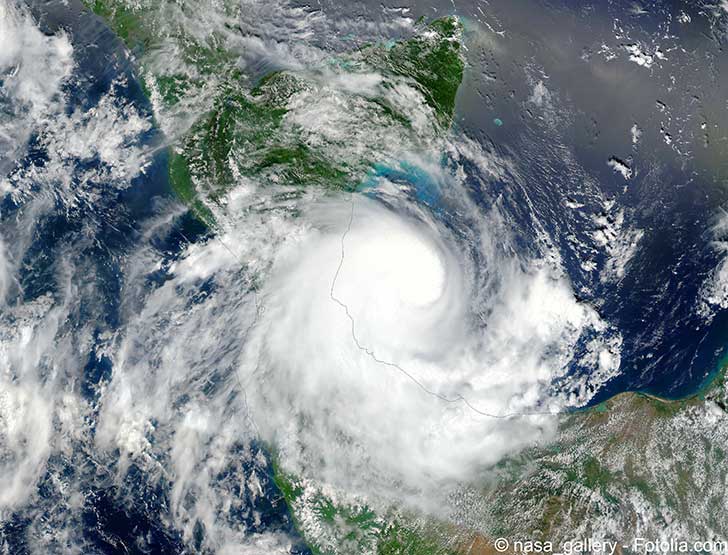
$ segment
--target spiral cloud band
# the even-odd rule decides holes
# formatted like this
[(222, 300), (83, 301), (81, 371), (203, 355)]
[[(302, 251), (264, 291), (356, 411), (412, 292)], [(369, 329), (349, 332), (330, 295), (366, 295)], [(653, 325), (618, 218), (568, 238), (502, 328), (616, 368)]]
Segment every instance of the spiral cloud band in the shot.
[(537, 264), (528, 265), (502, 255), (485, 227), (472, 230), (472, 237), (464, 239), (425, 212), (356, 195), (350, 203), (339, 199), (320, 204), (305, 215), (310, 225), (279, 252), (261, 298), (264, 309), (251, 333), (241, 373), (249, 387), (248, 398), (262, 437), (277, 447), (287, 467), (298, 472), (316, 472), (321, 479), (370, 490), (377, 481), (401, 484), (414, 490), (440, 483), (469, 479), (478, 468), (492, 464), (511, 452), (552, 432), (555, 421), (548, 413), (562, 409), (566, 400), (547, 393), (554, 379), (565, 375), (573, 347), (585, 331), (604, 328), (594, 310), (577, 303), (567, 283)]

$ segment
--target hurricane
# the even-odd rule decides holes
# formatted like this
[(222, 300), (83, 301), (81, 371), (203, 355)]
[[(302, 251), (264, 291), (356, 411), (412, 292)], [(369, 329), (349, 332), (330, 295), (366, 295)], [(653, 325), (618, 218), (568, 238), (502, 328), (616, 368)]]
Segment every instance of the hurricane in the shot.
[(728, 11), (719, 3), (486, 2), (324, 3), (156, 0), (32, 1), (0, 0), (0, 553), (96, 553), (451, 555), (489, 553), (525, 540), (563, 542), (579, 537), (630, 544), (634, 538), (694, 541), (723, 538), (725, 495), (727, 270), (724, 81)]

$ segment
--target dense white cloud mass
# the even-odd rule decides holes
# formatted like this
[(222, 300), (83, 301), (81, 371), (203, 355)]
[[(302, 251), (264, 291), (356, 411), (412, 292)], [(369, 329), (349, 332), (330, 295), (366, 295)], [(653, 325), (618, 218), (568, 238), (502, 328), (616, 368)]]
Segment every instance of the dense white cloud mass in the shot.
[(700, 296), (700, 302), (696, 304), (696, 312), (710, 323), (718, 310), (728, 308), (728, 254), (728, 214), (723, 209), (717, 216), (712, 230), (713, 236), (713, 247), (721, 259), (701, 287)]
[(58, 102), (61, 84), (70, 76), (73, 66), (73, 49), (67, 36), (63, 33), (47, 36), (40, 31), (30, 16), (14, 2), (7, 0), (0, 0), (0, 108), (0, 170), (4, 170), (14, 154), (23, 147), (34, 126), (48, 117), (51, 107)]
[(70, 74), (73, 64), (73, 49), (67, 36), (63, 33), (47, 36), (40, 31), (27, 13), (8, 0), (3, 0), (0, 4), (0, 68), (3, 78), (3, 92), (11, 96), (36, 115), (42, 114), (57, 95), (61, 84)]
[(474, 470), (495, 463), (506, 454), (550, 435), (556, 420), (548, 414), (564, 408), (567, 399), (548, 393), (553, 380), (564, 375), (577, 341), (586, 332), (603, 331), (604, 326), (592, 310), (577, 303), (567, 283), (539, 263), (528, 263), (503, 255), (497, 248), (498, 235), (489, 233), (487, 218), (463, 241), (421, 209), (408, 213), (404, 202), (395, 208), (357, 194), (353, 199), (325, 200), (305, 214), (309, 227), (281, 249), (262, 293), (263, 312), (250, 335), (241, 372), (255, 418), (263, 437), (281, 450), (284, 462), (294, 469), (355, 489), (384, 493), (396, 482), (414, 490), (472, 478)]

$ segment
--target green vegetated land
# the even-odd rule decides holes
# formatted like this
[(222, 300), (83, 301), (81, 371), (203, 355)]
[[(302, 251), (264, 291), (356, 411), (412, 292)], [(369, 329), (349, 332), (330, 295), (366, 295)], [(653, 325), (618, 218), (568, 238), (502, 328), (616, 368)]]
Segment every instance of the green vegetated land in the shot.
[(328, 497), (317, 487), (286, 473), (274, 464), (276, 482), (293, 514), (296, 526), (306, 540), (310, 548), (317, 555), (346, 554), (399, 555), (456, 555), (464, 543), (459, 534), (453, 534), (453, 526), (415, 515), (391, 511), (384, 514), (379, 514), (366, 505), (355, 502), (337, 502)]
[[(548, 446), (531, 449), (499, 464), (497, 481), (484, 488), (482, 495), (496, 517), (491, 532), (492, 536), (527, 537), (537, 540), (563, 541), (572, 537), (575, 529), (587, 534), (602, 534), (611, 527), (619, 531), (614, 540), (627, 541), (653, 527), (655, 534), (678, 518), (684, 525), (695, 520), (716, 521), (716, 530), (721, 526), (712, 516), (725, 501), (724, 486), (728, 473), (724, 466), (726, 447), (724, 426), (719, 423), (725, 416), (728, 396), (723, 369), (705, 391), (683, 400), (666, 400), (639, 393), (623, 393), (595, 407), (562, 418), (557, 437)], [(700, 537), (701, 530), (691, 530), (685, 525), (685, 533)]]
[[(333, 189), (354, 189), (374, 163), (387, 159), (394, 145), (420, 145), (449, 128), (454, 111), (456, 94), (463, 77), (462, 24), (452, 16), (418, 24), (412, 37), (389, 45), (372, 44), (332, 60), (324, 66), (304, 71), (275, 71), (265, 76), (252, 88), (236, 66), (237, 57), (224, 48), (224, 39), (213, 33), (202, 41), (185, 32), (182, 25), (170, 27), (164, 20), (184, 17), (185, 7), (163, 5), (133, 7), (118, 0), (87, 0), (87, 6), (102, 17), (141, 61), (140, 66), (156, 66), (147, 62), (156, 48), (171, 40), (179, 47), (185, 72), (167, 74), (146, 69), (140, 73), (146, 92), (168, 110), (203, 89), (213, 99), (211, 108), (203, 112), (172, 149), (169, 164), (170, 187), (205, 223), (212, 224), (211, 207), (242, 178), (253, 178), (259, 182), (298, 187), (316, 186)], [(315, 126), (316, 113), (305, 113), (318, 105), (321, 113), (329, 115), (337, 105), (344, 114), (329, 123), (336, 133)], [(422, 105), (402, 105), (402, 87), (412, 88)], [(373, 86), (356, 87), (355, 78), (375, 74), (381, 79)], [(413, 126), (413, 117), (424, 113), (430, 121), (429, 127)], [(352, 86), (336, 87), (332, 82), (351, 80)], [(371, 127), (368, 137), (362, 132)]]
[[(213, 203), (229, 190), (241, 176), (289, 186), (316, 186), (335, 189), (354, 189), (373, 163), (388, 155), (384, 144), (346, 145), (347, 139), (333, 138), (296, 120), (301, 109), (321, 102), (320, 98), (335, 95), (338, 104), (355, 116), (355, 121), (345, 121), (344, 125), (376, 126), (373, 135), (384, 129), (413, 143), (419, 138), (411, 125), (410, 117), (390, 100), (390, 91), (399, 86), (411, 86), (419, 92), (430, 107), (436, 120), (432, 127), (441, 131), (448, 127), (452, 117), (457, 89), (462, 79), (463, 65), (459, 39), (462, 27), (455, 18), (444, 18), (419, 29), (419, 34), (390, 48), (382, 46), (369, 46), (351, 55), (347, 64), (340, 63), (312, 74), (278, 71), (265, 76), (252, 90), (246, 90), (242, 76), (233, 70), (218, 89), (212, 109), (197, 121), (175, 153), (173, 165), (188, 167), (188, 172), (172, 172), (172, 186), (183, 199), (193, 199), (201, 192)], [(326, 82), (327, 78), (354, 78), (363, 72), (377, 72), (383, 78), (373, 91), (332, 90)]]

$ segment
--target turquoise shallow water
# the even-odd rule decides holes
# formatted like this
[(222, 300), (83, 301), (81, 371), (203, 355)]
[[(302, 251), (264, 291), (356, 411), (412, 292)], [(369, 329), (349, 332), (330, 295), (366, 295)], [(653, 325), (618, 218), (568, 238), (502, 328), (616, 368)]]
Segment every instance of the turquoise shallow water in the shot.
[(418, 201), (431, 207), (436, 208), (440, 199), (440, 185), (435, 177), (422, 168), (402, 160), (397, 167), (393, 167), (380, 164), (375, 164), (363, 183), (359, 185), (358, 190), (364, 192), (378, 187), (382, 184), (382, 180), (386, 180), (395, 184), (412, 188), (414, 198)]

